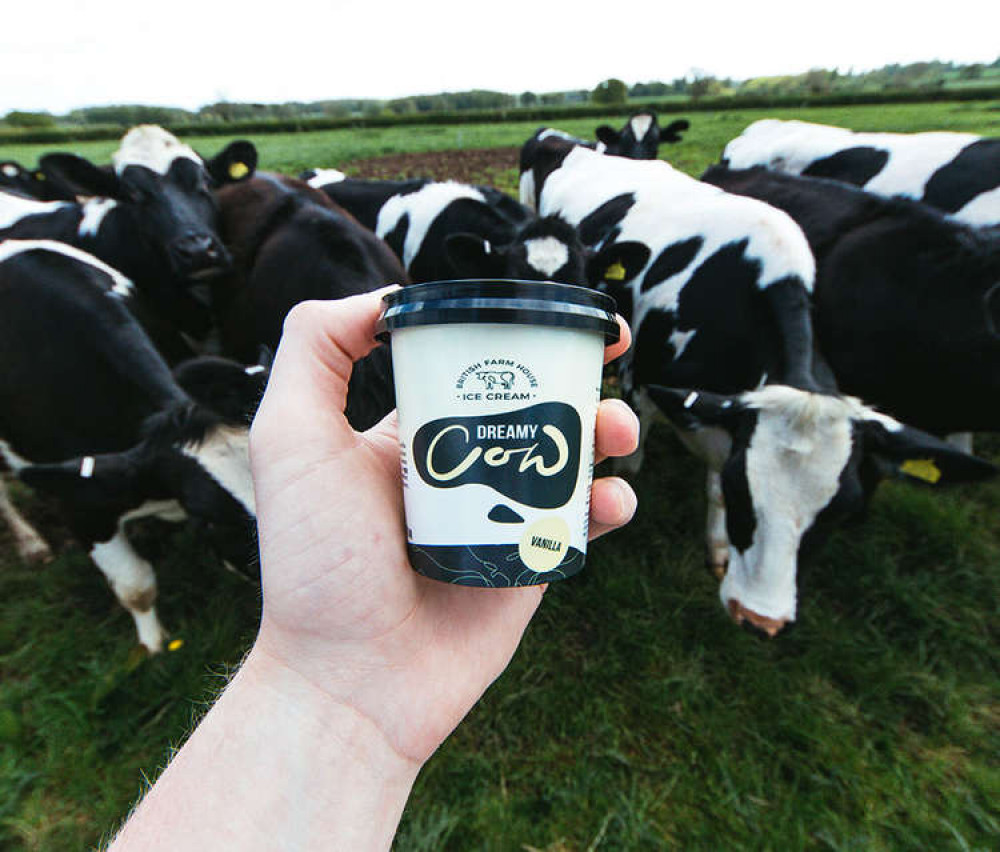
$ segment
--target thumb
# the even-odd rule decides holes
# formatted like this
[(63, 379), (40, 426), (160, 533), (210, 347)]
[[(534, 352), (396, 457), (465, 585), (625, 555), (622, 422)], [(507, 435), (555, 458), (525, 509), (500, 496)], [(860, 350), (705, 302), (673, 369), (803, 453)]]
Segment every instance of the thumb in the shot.
[(263, 399), (254, 422), (254, 444), (267, 444), (269, 448), (312, 449), (326, 455), (356, 444), (358, 437), (344, 415), (352, 364), (375, 348), (375, 325), (381, 310), (381, 298), (394, 287), (334, 301), (310, 301), (297, 304), (288, 314)]

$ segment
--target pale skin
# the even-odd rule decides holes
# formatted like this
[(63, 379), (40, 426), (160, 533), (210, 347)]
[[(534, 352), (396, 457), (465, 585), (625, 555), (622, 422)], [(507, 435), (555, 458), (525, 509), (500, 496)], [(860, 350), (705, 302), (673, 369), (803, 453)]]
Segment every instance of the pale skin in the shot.
[[(412, 785), (420, 769), (509, 662), (545, 588), (481, 589), (448, 585), (416, 575), (407, 562), (395, 414), (364, 434), (353, 431), (343, 416), (351, 364), (371, 350), (382, 292), (334, 302), (304, 303), (289, 315), (266, 393), (251, 431), (250, 448), (258, 511), (264, 608), (257, 638), (238, 673), (138, 807), (111, 846), (112, 852), (238, 850), (388, 850)], [(624, 480), (605, 477), (594, 481), (591, 505), (592, 539), (631, 520), (637, 498)], [(597, 459), (631, 454), (639, 437), (636, 418), (620, 400), (602, 401), (596, 431)], [(629, 345), (628, 327), (621, 320), (622, 341), (606, 349), (606, 361), (621, 355)]]

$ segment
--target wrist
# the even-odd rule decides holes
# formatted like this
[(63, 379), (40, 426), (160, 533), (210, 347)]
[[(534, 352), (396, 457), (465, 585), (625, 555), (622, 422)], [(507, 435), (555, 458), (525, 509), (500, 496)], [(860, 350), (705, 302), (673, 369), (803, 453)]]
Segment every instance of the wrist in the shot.
[(255, 649), (182, 749), (176, 755), (113, 844), (111, 852), (148, 852), (236, 848), (249, 852), (284, 850), (388, 850), (420, 764), (397, 753), (372, 721), (347, 704), (333, 700), (299, 674)]

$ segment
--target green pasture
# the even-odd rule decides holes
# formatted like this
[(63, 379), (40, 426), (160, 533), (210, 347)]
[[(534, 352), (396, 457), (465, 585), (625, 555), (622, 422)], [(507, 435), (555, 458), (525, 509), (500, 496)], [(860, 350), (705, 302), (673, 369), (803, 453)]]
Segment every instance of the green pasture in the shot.
[[(648, 445), (646, 465), (634, 483), (641, 503), (632, 525), (594, 544), (584, 575), (550, 589), (513, 663), (420, 775), (394, 847), (401, 852), (592, 852), (596, 850), (995, 850), (1000, 844), (1000, 482), (942, 492), (895, 482), (881, 486), (865, 523), (840, 530), (825, 549), (799, 571), (799, 622), (774, 641), (762, 641), (731, 625), (718, 601), (717, 584), (703, 566), (703, 471), (664, 426), (657, 426)], [(0, 850), (60, 851), (97, 848), (179, 743), (251, 643), (259, 611), (260, 587), (224, 570), (194, 531), (151, 521), (138, 524), (135, 544), (158, 570), (161, 618), (183, 647), (150, 660), (135, 651), (133, 624), (47, 503), (19, 486), (14, 497), (57, 548), (57, 559), (43, 568), (20, 564), (7, 529), (0, 529)], [(307, 166), (342, 166), (360, 158), (404, 151), (520, 144), (535, 126), (507, 125), (256, 136), (263, 168), (294, 173)], [(999, 105), (977, 103), (831, 109), (779, 113), (865, 129), (960, 129), (1000, 136)], [(763, 112), (693, 114), (686, 140), (663, 153), (693, 175), (715, 160), (725, 142)], [(979, 436), (977, 451), (1000, 464), (1000, 438)], [(0, 148), (0, 156), (33, 163), (39, 147)], [(89, 142), (78, 149), (100, 161), (114, 144)], [(589, 135), (597, 120), (564, 126), (564, 130)], [(194, 140), (208, 154), (226, 141)]]

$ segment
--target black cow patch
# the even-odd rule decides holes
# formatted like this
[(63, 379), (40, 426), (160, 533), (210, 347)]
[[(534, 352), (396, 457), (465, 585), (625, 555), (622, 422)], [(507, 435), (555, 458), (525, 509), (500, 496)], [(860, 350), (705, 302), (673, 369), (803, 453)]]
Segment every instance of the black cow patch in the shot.
[[(700, 264), (680, 291), (676, 313), (653, 308), (644, 317), (636, 334), (634, 367), (636, 385), (657, 384), (676, 387), (697, 387), (721, 393), (733, 393), (756, 385), (765, 371), (774, 370), (780, 365), (782, 356), (777, 340), (778, 334), (765, 297), (758, 287), (759, 263), (745, 257), (747, 239), (725, 245)], [(696, 330), (679, 359), (669, 337), (676, 331)]]
[(726, 527), (731, 545), (742, 553), (751, 547), (757, 524), (755, 510), (746, 468), (747, 453), (753, 432), (757, 427), (759, 419), (757, 412), (749, 411), (742, 416), (733, 438), (734, 451), (726, 462), (721, 476), (721, 480), (726, 509)]
[(966, 146), (953, 160), (936, 171), (926, 185), (922, 201), (946, 212), (955, 213), (977, 196), (1000, 186), (1000, 139), (984, 139)]
[(868, 146), (858, 146), (839, 151), (827, 157), (816, 160), (802, 172), (803, 176), (835, 179), (862, 187), (883, 169), (889, 158), (889, 151)]
[(383, 239), (401, 260), (404, 256), (404, 247), (409, 225), (409, 214), (403, 214), (394, 227), (390, 231), (386, 233)]
[(607, 239), (613, 239), (612, 233), (635, 203), (635, 193), (628, 192), (617, 196), (604, 203), (582, 219), (578, 226), (578, 230), (582, 244), (588, 246), (593, 246)]
[(697, 254), (704, 242), (703, 237), (695, 236), (685, 240), (672, 244), (663, 249), (648, 271), (641, 285), (641, 292), (645, 292), (652, 287), (680, 272), (688, 266)]
[(496, 504), (491, 510), (488, 515), (488, 519), (497, 523), (515, 524), (524, 522), (524, 518), (510, 507), (503, 504)]

